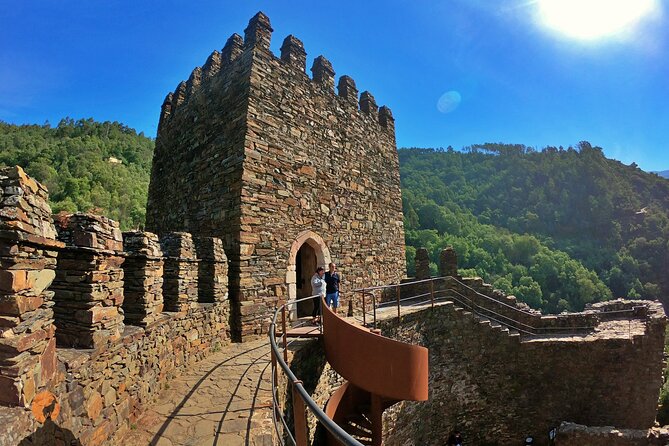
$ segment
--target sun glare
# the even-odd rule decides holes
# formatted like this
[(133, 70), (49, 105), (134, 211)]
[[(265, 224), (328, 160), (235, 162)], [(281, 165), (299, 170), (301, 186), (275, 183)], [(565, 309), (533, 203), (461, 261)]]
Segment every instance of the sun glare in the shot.
[(594, 40), (629, 32), (640, 20), (657, 12), (659, 8), (658, 0), (538, 0), (539, 13), (541, 21), (549, 28), (570, 37), (585, 40)]

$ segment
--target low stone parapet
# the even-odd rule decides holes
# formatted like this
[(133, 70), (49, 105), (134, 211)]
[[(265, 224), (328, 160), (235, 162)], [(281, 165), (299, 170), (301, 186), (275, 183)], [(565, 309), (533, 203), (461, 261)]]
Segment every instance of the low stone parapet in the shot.
[(123, 262), (121, 233), (116, 222), (107, 218), (88, 214), (60, 215), (56, 221), (59, 236), (66, 244), (59, 254), (56, 277), (53, 284), (55, 307), (55, 320), (57, 328), (57, 339), (60, 346), (87, 348), (99, 348), (120, 338), (124, 328), (123, 303)]
[(593, 446), (663, 446), (669, 444), (669, 431), (663, 428), (641, 429), (619, 429), (611, 426), (601, 427), (592, 427), (568, 422), (564, 422), (559, 426), (555, 440), (555, 446), (580, 446), (584, 445)]
[(226, 302), (228, 299), (228, 260), (223, 247), (222, 239), (211, 237), (199, 237), (195, 239), (196, 253), (199, 261), (198, 282), (198, 301), (203, 303)]
[(183, 232), (174, 232), (163, 235), (160, 239), (160, 243), (164, 256), (163, 298), (165, 311), (174, 312), (183, 312), (194, 306), (198, 300), (198, 261), (196, 255), (195, 245), (191, 234)]
[(145, 326), (155, 321), (163, 310), (163, 272), (164, 262), (158, 236), (149, 232), (131, 231), (123, 233), (123, 242), (126, 258), (123, 264), (124, 276), (124, 295), (123, 308), (125, 315), (125, 322), (129, 324)]

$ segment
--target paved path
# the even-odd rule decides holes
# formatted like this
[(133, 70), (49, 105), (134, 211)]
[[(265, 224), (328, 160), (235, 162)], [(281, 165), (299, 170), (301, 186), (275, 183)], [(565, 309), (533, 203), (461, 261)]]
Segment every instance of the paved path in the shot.
[(269, 347), (266, 338), (257, 341), (225, 346), (222, 350), (197, 363), (177, 378), (169, 381), (169, 386), (161, 392), (157, 400), (132, 427), (120, 444), (135, 445), (172, 446), (272, 446), (271, 388), (270, 381), (271, 369)]

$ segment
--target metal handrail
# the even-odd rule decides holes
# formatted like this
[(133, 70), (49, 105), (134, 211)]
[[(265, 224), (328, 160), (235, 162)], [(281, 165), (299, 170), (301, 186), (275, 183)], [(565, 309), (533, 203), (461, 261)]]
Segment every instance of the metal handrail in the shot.
[(293, 405), (296, 421), (300, 411), (295, 397), (298, 396), (303, 404), (330, 433), (336, 439), (346, 446), (364, 446), (351, 436), (330, 418), (324, 412), (311, 397), (302, 384), (302, 381), (297, 378), (291, 370), (284, 358), (286, 345), (286, 335), (285, 326), (283, 333), (284, 349), (282, 353), (276, 341), (276, 324), (279, 313), (285, 314), (286, 307), (308, 299), (320, 298), (319, 294), (305, 298), (290, 300), (276, 310), (272, 319), (269, 335), (272, 357), (272, 377), (273, 413), (275, 429), (278, 437), (282, 438), (276, 418), (279, 417), (286, 433), (294, 446), (298, 445), (295, 436), (291, 433), (283, 414), (278, 407), (276, 365), (278, 365), (287, 377), (293, 388)]
[[(400, 307), (403, 302), (415, 300), (422, 297), (430, 296), (430, 299), (421, 303), (430, 303), (433, 308), (436, 301), (453, 300), (480, 316), (487, 318), (504, 326), (530, 336), (538, 336), (553, 332), (575, 332), (595, 329), (597, 325), (552, 327), (546, 326), (536, 326), (527, 324), (507, 315), (503, 315), (491, 309), (476, 303), (472, 299), (453, 289), (434, 291), (434, 282), (450, 280), (473, 292), (478, 296), (492, 303), (496, 306), (504, 307), (515, 312), (528, 316), (537, 317), (537, 313), (530, 312), (488, 296), (469, 286), (452, 276), (442, 276), (399, 284), (371, 287), (356, 290), (352, 292), (375, 296), (371, 291), (385, 290), (395, 290), (399, 297), (400, 287), (426, 283), (430, 282), (431, 287), (429, 292), (396, 299), (395, 301), (389, 300), (373, 306), (374, 315), (372, 324), (375, 329), (377, 324), (376, 313), (377, 308), (388, 308), (396, 305), (399, 318), (401, 312)], [(598, 311), (596, 315), (625, 314), (632, 314), (644, 306), (633, 306), (632, 308), (624, 310)], [(363, 306), (363, 323), (366, 322), (367, 307)], [(452, 296), (436, 297), (445, 293), (456, 293), (458, 297)], [(410, 306), (419, 305), (413, 302)]]

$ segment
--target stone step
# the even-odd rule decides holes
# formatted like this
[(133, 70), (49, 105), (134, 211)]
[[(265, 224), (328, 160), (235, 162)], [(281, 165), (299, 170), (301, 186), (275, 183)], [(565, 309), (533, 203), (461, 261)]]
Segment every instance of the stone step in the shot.
[(464, 316), (470, 316), (477, 320), (479, 324), (484, 326), (487, 325), (492, 329), (500, 332), (501, 335), (505, 334), (510, 337), (520, 339), (521, 333), (517, 330), (508, 327), (485, 316), (479, 315), (475, 313), (457, 305), (457, 303), (448, 300), (448, 304), (452, 304), (454, 311), (459, 312)]
[(350, 434), (358, 439), (363, 438), (371, 438), (371, 433), (372, 435), (371, 429), (367, 429), (363, 428), (356, 424), (348, 423), (345, 430)]

